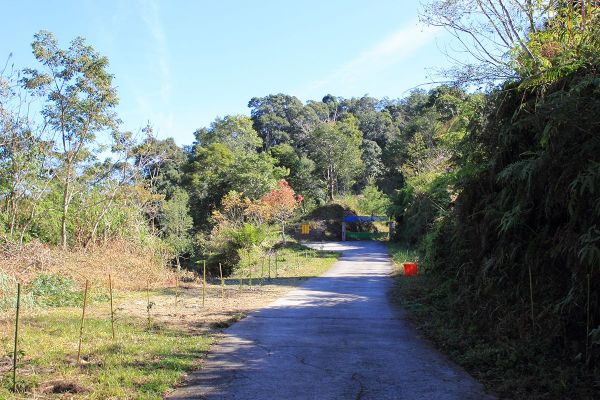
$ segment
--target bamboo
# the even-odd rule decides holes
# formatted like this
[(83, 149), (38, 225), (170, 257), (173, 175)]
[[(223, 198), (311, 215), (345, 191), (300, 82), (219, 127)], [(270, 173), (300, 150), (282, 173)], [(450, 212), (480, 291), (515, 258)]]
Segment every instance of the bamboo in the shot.
[(530, 297), (530, 311), (531, 315), (532, 329), (535, 330), (534, 306), (533, 299), (533, 291), (532, 276), (531, 267), (529, 263), (528, 264), (529, 277)]
[(81, 351), (83, 332), (84, 328), (85, 314), (87, 302), (87, 298), (89, 282), (86, 278), (85, 286), (83, 304), (82, 310), (82, 314), (80, 326), (80, 330), (78, 347), (77, 360), (77, 364), (80, 365), (81, 357)]
[(110, 307), (111, 325), (112, 337), (113, 341), (115, 339), (114, 318), (113, 296), (113, 292), (111, 274), (109, 274), (109, 285), (110, 303)]
[(206, 288), (206, 260), (203, 260), (203, 271), (202, 290), (202, 305), (204, 308), (205, 304)]
[(221, 296), (223, 300), (225, 296), (224, 287), (224, 282), (222, 269), (222, 265), (223, 264), (219, 263), (219, 269), (221, 285)]
[(12, 374), (13, 382), (12, 391), (16, 393), (16, 385), (17, 387), (16, 378), (17, 359), (18, 347), (18, 330), (19, 324), (20, 306), (21, 284), (17, 282), (17, 298), (16, 307), (14, 339), (13, 358), (13, 369)]

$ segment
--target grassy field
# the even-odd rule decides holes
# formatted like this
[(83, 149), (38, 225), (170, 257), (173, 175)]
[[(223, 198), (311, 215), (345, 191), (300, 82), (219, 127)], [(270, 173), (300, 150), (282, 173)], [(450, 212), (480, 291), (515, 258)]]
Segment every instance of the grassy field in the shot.
[[(307, 279), (322, 274), (339, 258), (337, 253), (307, 251), (300, 245), (293, 243), (278, 250), (277, 272), (273, 261), (270, 281), (265, 267), (261, 278), (260, 270), (253, 271), (252, 287), (246, 274), (242, 275), (242, 286), (238, 275), (227, 279), (223, 288), (216, 278), (208, 279), (203, 306), (201, 281), (183, 282), (178, 288), (155, 286), (146, 291), (129, 291), (122, 289), (115, 292), (115, 339), (112, 338), (109, 299), (104, 288), (97, 289), (91, 302), (87, 307), (80, 362), (76, 363), (82, 307), (65, 306), (53, 307), (28, 306), (24, 308), (20, 324), (17, 378), (17, 393), (12, 393), (12, 356), (14, 313), (7, 310), (0, 319), (0, 346), (2, 353), (0, 360), (0, 399), (161, 399), (170, 388), (179, 383), (185, 374), (199, 365), (199, 361), (219, 330), (240, 319), (253, 310), (264, 306)], [(77, 300), (81, 298), (80, 294), (71, 297)]]

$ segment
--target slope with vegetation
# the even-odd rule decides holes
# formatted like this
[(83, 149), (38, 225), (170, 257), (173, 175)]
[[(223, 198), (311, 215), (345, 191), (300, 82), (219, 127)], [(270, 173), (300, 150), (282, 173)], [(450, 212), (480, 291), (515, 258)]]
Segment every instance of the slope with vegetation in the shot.
[[(400, 230), (402, 235), (417, 246), (426, 275), (411, 281), (400, 279), (399, 299), (411, 309), (419, 327), (474, 374), (507, 398), (597, 398), (600, 394), (598, 362), (600, 354), (600, 284), (600, 242), (599, 141), (600, 116), (600, 11), (598, 2), (512, 2), (503, 13), (493, 13), (507, 2), (480, 1), (474, 11), (468, 2), (435, 1), (429, 5), (426, 21), (446, 27), (459, 36), (468, 31), (489, 52), (480, 65), (471, 65), (467, 70), (479, 72), (479, 79), (490, 73), (496, 82), (465, 129), (464, 134), (450, 157), (450, 170), (432, 180), (422, 193), (412, 192), (403, 216), (412, 222)], [(497, 30), (511, 49), (500, 59), (486, 40), (484, 27)], [(503, 32), (510, 23), (524, 31)], [(417, 174), (417, 179), (426, 179), (427, 174)], [(474, 25), (473, 15), (480, 17)]]

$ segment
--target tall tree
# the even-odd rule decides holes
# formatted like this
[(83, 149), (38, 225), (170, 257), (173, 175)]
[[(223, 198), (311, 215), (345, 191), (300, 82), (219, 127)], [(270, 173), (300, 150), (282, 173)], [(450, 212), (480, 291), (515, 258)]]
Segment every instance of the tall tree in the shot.
[(42, 90), (48, 97), (42, 112), (46, 123), (58, 136), (54, 143), (59, 163), (59, 177), (62, 187), (61, 245), (64, 249), (68, 246), (67, 223), (69, 209), (74, 193), (74, 185), (81, 167), (93, 158), (93, 147), (97, 133), (107, 130), (115, 130), (119, 122), (113, 110), (118, 102), (116, 91), (112, 84), (113, 76), (107, 72), (108, 59), (99, 54), (80, 37), (74, 39), (66, 50), (60, 48), (53, 34), (47, 31), (40, 31), (34, 37), (32, 47), (35, 58), (42, 66), (42, 70), (26, 69), (24, 83), (26, 88), (36, 91)]
[(309, 150), (314, 157), (318, 170), (321, 174), (326, 184), (328, 198), (332, 201), (337, 192), (348, 189), (353, 183), (355, 178), (361, 171), (363, 165), (361, 158), (361, 135), (354, 117), (348, 116), (343, 121), (322, 123), (314, 132), (311, 138)]

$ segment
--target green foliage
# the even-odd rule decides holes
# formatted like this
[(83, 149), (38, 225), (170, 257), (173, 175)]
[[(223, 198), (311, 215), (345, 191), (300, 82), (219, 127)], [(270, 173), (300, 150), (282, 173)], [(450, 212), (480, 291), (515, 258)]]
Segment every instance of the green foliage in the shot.
[(358, 199), (358, 206), (360, 211), (366, 215), (375, 215), (379, 216), (388, 215), (391, 203), (388, 197), (384, 193), (380, 191), (374, 183), (371, 180), (364, 189), (362, 195)]
[[(596, 222), (600, 220), (600, 171), (598, 167), (600, 150), (596, 129), (600, 112), (600, 83), (595, 69), (583, 70), (550, 86), (542, 98), (531, 91), (521, 91), (509, 86), (492, 97), (488, 119), (483, 130), (472, 130), (464, 140), (466, 148), (477, 149), (478, 156), (468, 155), (460, 161), (468, 173), (459, 173), (458, 189), (460, 193), (451, 212), (438, 219), (422, 245), (424, 260), (435, 284), (441, 285), (452, 277), (452, 290), (442, 293), (453, 306), (446, 318), (454, 324), (473, 327), (474, 331), (519, 344), (524, 340), (533, 340), (566, 368), (586, 382), (588, 374), (594, 374), (600, 350), (587, 334), (600, 324), (597, 316), (599, 292), (600, 234)], [(586, 318), (588, 301), (590, 305), (590, 321)]]
[(81, 306), (83, 299), (83, 294), (76, 286), (75, 282), (70, 278), (53, 274), (39, 274), (30, 284), (28, 290), (34, 300), (36, 305), (47, 307)]
[(361, 137), (355, 117), (349, 116), (342, 121), (335, 123), (323, 123), (316, 128), (310, 139), (309, 148), (314, 158), (317, 169), (326, 185), (328, 199), (332, 200), (337, 192), (343, 192), (349, 190), (355, 179), (362, 169), (361, 150), (360, 151)]

